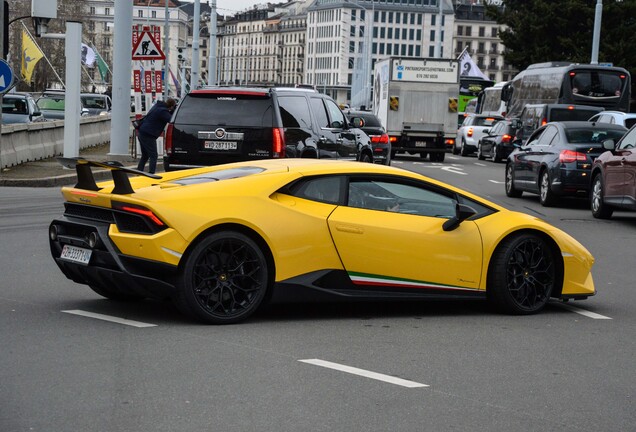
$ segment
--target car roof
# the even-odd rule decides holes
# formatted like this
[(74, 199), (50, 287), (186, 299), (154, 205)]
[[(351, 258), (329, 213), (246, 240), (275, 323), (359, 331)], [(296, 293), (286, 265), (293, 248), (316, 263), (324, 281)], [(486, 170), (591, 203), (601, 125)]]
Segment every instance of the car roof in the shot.
[(591, 128), (611, 130), (616, 130), (625, 131), (628, 129), (622, 125), (616, 124), (599, 122), (579, 121), (563, 121), (561, 122), (551, 122), (546, 124), (545, 126), (552, 124), (559, 125), (565, 129), (582, 128)]

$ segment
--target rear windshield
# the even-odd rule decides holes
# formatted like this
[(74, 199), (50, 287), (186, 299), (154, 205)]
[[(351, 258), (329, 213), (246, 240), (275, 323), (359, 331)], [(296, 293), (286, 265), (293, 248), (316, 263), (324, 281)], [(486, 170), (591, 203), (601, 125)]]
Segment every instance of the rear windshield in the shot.
[(630, 128), (636, 124), (636, 118), (625, 119), (625, 126), (628, 128)]
[(555, 108), (550, 111), (550, 117), (549, 121), (551, 122), (558, 121), (556, 122), (567, 121), (586, 121), (593, 115), (599, 111), (595, 110)]
[(57, 99), (51, 98), (40, 98), (37, 102), (37, 104), (40, 109), (55, 110), (65, 110), (65, 100), (62, 98)]
[(374, 115), (365, 114), (359, 115), (355, 114), (354, 117), (360, 116), (364, 121), (366, 127), (378, 127), (378, 128), (382, 126), (378, 118)]
[(475, 117), (473, 125), (476, 126), (491, 126), (498, 121), (502, 119), (498, 118), (488, 117)]
[(566, 129), (565, 133), (567, 138), (568, 142), (576, 144), (579, 143), (601, 143), (608, 139), (613, 139), (616, 143), (623, 135), (625, 131), (615, 130), (605, 130), (597, 128), (578, 128), (574, 129)]
[(184, 124), (204, 124), (218, 126), (249, 127), (272, 127), (273, 121), (272, 99), (268, 95), (264, 96), (236, 94), (190, 94), (180, 103), (175, 119), (175, 123)]
[(608, 71), (584, 71), (576, 70), (571, 79), (572, 93), (584, 96), (603, 97), (612, 97), (621, 96), (623, 83), (618, 72)]

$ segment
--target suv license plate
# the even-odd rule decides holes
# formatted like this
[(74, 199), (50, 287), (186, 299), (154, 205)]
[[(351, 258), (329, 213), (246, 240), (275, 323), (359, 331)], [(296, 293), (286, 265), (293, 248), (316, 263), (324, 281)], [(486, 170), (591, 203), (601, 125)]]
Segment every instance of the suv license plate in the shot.
[(92, 250), (73, 246), (69, 245), (64, 245), (60, 258), (64, 260), (70, 261), (87, 265), (89, 262), (92, 254)]
[(416, 147), (426, 147), (426, 142), (424, 141), (416, 141), (415, 144)]
[(210, 150), (237, 150), (239, 144), (235, 141), (204, 141), (204, 148)]

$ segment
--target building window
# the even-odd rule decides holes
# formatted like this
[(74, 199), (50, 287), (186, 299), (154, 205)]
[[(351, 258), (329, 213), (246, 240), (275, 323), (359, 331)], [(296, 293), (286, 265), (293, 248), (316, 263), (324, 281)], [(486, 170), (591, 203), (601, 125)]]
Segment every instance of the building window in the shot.
[(466, 26), (465, 29), (465, 36), (472, 36), (472, 27), (468, 26)]
[(96, 12), (95, 7), (91, 6), (90, 8), (90, 12), (88, 12), (92, 15), (95, 15)]
[(498, 28), (494, 27), (492, 28), (491, 29), (491, 37), (493, 38), (497, 38), (498, 36)]
[(429, 57), (434, 57), (434, 46), (430, 46), (429, 49)]
[(479, 30), (479, 37), (485, 37), (485, 27), (481, 27), (480, 25)]
[(463, 36), (463, 26), (458, 26), (457, 31), (458, 36)]
[(139, 18), (143, 18), (143, 10), (138, 10), (138, 16)]
[(151, 11), (151, 16), (152, 18), (156, 18), (157, 17), (156, 12), (157, 11)]
[(483, 42), (479, 42), (478, 45), (478, 53), (480, 54), (484, 54), (485, 52), (485, 44)]
[(105, 14), (106, 16), (110, 16), (111, 15), (110, 12), (110, 8), (106, 7), (108, 8), (105, 8)]
[(431, 30), (430, 33), (430, 41), (433, 42), (435, 41), (435, 30)]

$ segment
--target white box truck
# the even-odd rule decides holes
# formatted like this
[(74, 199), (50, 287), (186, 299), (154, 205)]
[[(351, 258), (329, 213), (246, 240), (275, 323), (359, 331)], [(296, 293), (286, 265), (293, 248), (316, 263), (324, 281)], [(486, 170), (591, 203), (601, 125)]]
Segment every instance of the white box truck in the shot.
[(391, 140), (392, 155), (401, 152), (407, 152), (411, 154), (419, 154), (423, 158), (430, 156), (430, 161), (443, 162), (447, 148), (452, 150), (457, 134), (457, 101), (459, 90), (459, 61), (449, 59), (442, 59), (390, 57), (376, 62), (374, 70), (374, 112), (379, 118)]

